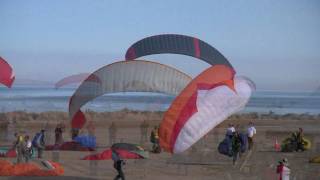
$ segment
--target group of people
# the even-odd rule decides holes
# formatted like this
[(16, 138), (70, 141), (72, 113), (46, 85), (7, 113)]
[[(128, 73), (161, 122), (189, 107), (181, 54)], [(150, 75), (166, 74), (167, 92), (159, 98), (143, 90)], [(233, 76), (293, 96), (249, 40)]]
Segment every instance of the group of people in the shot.
[(26, 162), (27, 164), (31, 158), (34, 152), (33, 149), (36, 149), (38, 153), (38, 158), (42, 158), (44, 149), (45, 149), (45, 143), (44, 136), (45, 130), (41, 130), (40, 132), (36, 134), (32, 141), (31, 140), (29, 136), (30, 135), (24, 135), (16, 133), (14, 134), (15, 138), (16, 138), (14, 142), (13, 147), (16, 151), (17, 157), (17, 163)]
[(19, 163), (24, 162), (22, 161), (28, 162), (31, 157), (32, 153), (32, 144), (28, 135), (22, 136), (24, 135), (18, 135), (20, 134), (16, 133), (14, 135), (16, 139), (13, 145), (15, 150), (16, 150), (17, 156), (17, 163)]
[[(241, 147), (244, 143), (245, 144), (244, 140), (241, 136), (239, 132), (238, 132), (233, 124), (229, 124), (229, 128), (228, 126), (226, 135), (231, 141), (231, 153), (233, 157), (233, 164), (235, 164), (238, 157), (241, 157), (242, 149), (241, 151)], [(256, 135), (256, 130), (254, 126), (253, 122), (250, 122), (248, 127), (247, 130), (246, 136), (248, 144), (248, 150), (252, 150), (254, 141), (253, 140), (255, 133)]]
[(304, 139), (304, 135), (303, 130), (302, 128), (298, 128), (300, 129), (296, 132), (293, 132), (290, 137), (287, 138), (282, 142), (281, 151), (286, 152), (291, 152), (295, 151), (297, 152), (302, 151), (302, 152), (308, 149), (308, 145), (309, 147), (310, 145), (306, 139)]

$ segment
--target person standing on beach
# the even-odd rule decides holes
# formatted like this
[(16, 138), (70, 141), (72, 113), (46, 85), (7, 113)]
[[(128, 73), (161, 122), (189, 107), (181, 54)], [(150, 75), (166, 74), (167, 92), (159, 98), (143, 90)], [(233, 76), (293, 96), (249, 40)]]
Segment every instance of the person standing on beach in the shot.
[(283, 162), (281, 161), (279, 161), (277, 166), (276, 173), (280, 175), (279, 176), (278, 180), (282, 180), (282, 176), (283, 166)]
[(79, 135), (80, 131), (78, 128), (72, 128), (71, 131), (71, 135), (72, 141), (74, 139)]
[(279, 175), (279, 180), (289, 180), (290, 178), (290, 171), (288, 161), (285, 157), (282, 161), (280, 161), (278, 166), (277, 167), (277, 172)]
[(297, 144), (296, 149), (297, 153), (299, 150), (303, 151), (305, 150), (304, 146), (303, 137), (303, 129), (301, 128), (300, 127), (298, 132), (297, 133), (296, 138)]
[(117, 176), (113, 179), (116, 180), (120, 179), (125, 180), (125, 178), (122, 168), (123, 165), (125, 165), (125, 162), (121, 159), (119, 154), (118, 154), (116, 150), (112, 149), (111, 148), (112, 154), (112, 160), (114, 161), (113, 166), (117, 171), (118, 175), (117, 173)]
[(32, 145), (37, 149), (38, 153), (38, 158), (40, 158), (40, 160), (43, 156), (43, 152), (45, 149), (45, 130), (42, 130), (36, 134), (32, 141)]
[(148, 140), (148, 126), (149, 126), (146, 120), (145, 120), (141, 123), (140, 127), (141, 133), (141, 144), (142, 144)]
[(55, 131), (55, 145), (59, 145), (63, 143), (63, 140), (62, 135), (63, 131), (62, 124), (60, 123), (56, 126)]
[(28, 162), (31, 158), (32, 154), (32, 142), (31, 142), (29, 137), (27, 134), (24, 139), (24, 154), (25, 162), (28, 163)]
[(251, 123), (250, 121), (249, 126), (247, 130), (248, 146), (249, 144), (248, 148), (250, 151), (253, 147), (253, 142), (254, 144), (253, 138), (256, 133), (256, 130), (252, 121)]
[(109, 144), (111, 147), (113, 143), (114, 144), (115, 143), (116, 135), (116, 129), (117, 131), (115, 123), (113, 121), (109, 127)]
[(227, 127), (226, 135), (230, 138), (232, 138), (233, 133), (236, 131), (234, 125), (232, 124), (228, 124), (228, 129)]
[(156, 126), (155, 126), (151, 133), (150, 140), (152, 144), (153, 142), (152, 151), (154, 153), (159, 153), (161, 152), (161, 148), (159, 144), (159, 128)]
[(19, 133), (15, 133), (14, 135), (16, 139), (14, 143), (14, 147), (16, 151), (17, 157), (17, 161), (16, 163), (18, 164), (22, 162), (23, 161), (24, 145), (24, 141), (23, 136), (18, 134)]
[(235, 163), (238, 158), (238, 156), (241, 157), (241, 150), (240, 152), (241, 144), (241, 139), (239, 134), (237, 131), (233, 133), (232, 140), (232, 149), (233, 161), (233, 165), (235, 165)]

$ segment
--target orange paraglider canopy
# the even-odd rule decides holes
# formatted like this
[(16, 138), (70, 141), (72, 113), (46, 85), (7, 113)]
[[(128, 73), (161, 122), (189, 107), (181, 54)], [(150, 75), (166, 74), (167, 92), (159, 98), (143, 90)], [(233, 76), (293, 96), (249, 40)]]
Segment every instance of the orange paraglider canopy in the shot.
[(0, 176), (59, 176), (64, 174), (64, 168), (59, 164), (54, 162), (48, 161), (45, 162), (49, 164), (53, 167), (53, 168), (49, 170), (41, 169), (40, 166), (34, 163), (25, 163), (17, 164), (13, 165), (11, 162), (4, 160), (0, 160)]
[(189, 116), (190, 118), (197, 110), (195, 104), (197, 97), (196, 93), (198, 89), (210, 89), (214, 86), (218, 85), (222, 83), (226, 85), (231, 89), (233, 89), (233, 83), (234, 71), (230, 67), (223, 65), (215, 65), (207, 69), (194, 79), (192, 81), (176, 98), (167, 111), (159, 129), (160, 137), (160, 143), (162, 148), (169, 152), (173, 152), (173, 144), (180, 130), (187, 120)]

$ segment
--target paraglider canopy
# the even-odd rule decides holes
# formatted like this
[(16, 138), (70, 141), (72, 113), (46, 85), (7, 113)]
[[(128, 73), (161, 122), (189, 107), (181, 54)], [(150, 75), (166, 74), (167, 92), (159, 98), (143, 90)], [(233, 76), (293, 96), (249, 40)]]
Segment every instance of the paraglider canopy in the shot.
[(163, 34), (161, 35), (157, 35), (145, 38), (138, 41), (129, 47), (127, 51), (125, 56), (127, 60), (132, 60), (143, 56), (155, 54), (160, 54), (167, 53), (187, 55), (193, 57), (200, 59), (212, 65), (222, 64), (232, 68), (232, 66), (224, 56), (217, 50), (213, 47), (207, 43), (197, 38), (183, 35), (173, 34)]
[(11, 87), (15, 79), (15, 76), (11, 66), (1, 57), (0, 58), (0, 83), (8, 87), (8, 88), (12, 88)]
[(149, 154), (141, 147), (139, 145), (127, 143), (115, 143), (117, 144), (113, 144), (111, 148), (109, 148), (102, 152), (97, 154), (85, 156), (83, 159), (84, 160), (107, 160), (111, 159), (116, 160), (117, 158), (126, 159), (144, 159), (149, 157)]
[[(138, 61), (122, 61), (110, 64), (103, 67), (92, 73), (87, 79), (82, 82), (70, 99), (69, 104), (69, 114), (72, 121), (72, 127), (82, 128), (85, 122), (84, 116), (81, 112), (80, 108), (88, 102), (107, 93), (124, 92), (151, 92), (162, 93), (172, 95), (176, 95), (191, 81), (191, 77), (169, 66), (149, 61), (140, 60)], [(96, 77), (93, 79), (98, 79), (97, 81), (93, 81), (91, 77)]]
[(64, 86), (76, 83), (80, 83), (86, 79), (90, 74), (88, 73), (79, 73), (81, 74), (76, 74), (69, 76), (65, 77), (57, 82), (55, 84), (55, 88), (57, 89)]
[(223, 65), (216, 65), (210, 67), (195, 78), (188, 85), (175, 99), (165, 114), (160, 126), (159, 134), (161, 147), (168, 152), (176, 153), (180, 153), (185, 151), (211, 130), (213, 128), (224, 120), (229, 116), (245, 107), (254, 89), (253, 83), (246, 78), (238, 77), (234, 78), (234, 71), (228, 67)]
[(116, 143), (112, 145), (111, 148), (114, 149), (125, 149), (131, 151), (140, 151), (144, 150), (142, 147), (136, 144), (124, 143)]

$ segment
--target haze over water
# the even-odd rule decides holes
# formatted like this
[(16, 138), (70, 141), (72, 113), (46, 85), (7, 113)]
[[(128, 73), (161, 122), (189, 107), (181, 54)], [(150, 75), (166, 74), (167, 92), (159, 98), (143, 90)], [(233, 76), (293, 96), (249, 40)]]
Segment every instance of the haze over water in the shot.
[[(68, 111), (69, 99), (76, 89), (72, 87), (67, 88), (55, 89), (51, 86), (15, 86), (9, 91), (3, 87), (0, 88), (0, 108), (1, 112), (19, 111), (37, 112), (54, 111)], [(271, 111), (278, 114), (295, 113), (299, 114), (301, 113), (320, 114), (320, 94), (315, 92), (294, 92), (272, 91), (256, 91), (253, 95), (246, 107), (242, 112), (249, 112), (268, 113)], [(88, 103), (83, 109), (88, 109), (99, 112), (108, 111), (116, 111), (124, 109), (144, 111), (165, 111), (173, 101), (174, 97), (162, 94), (148, 93), (116, 93), (102, 96)]]

